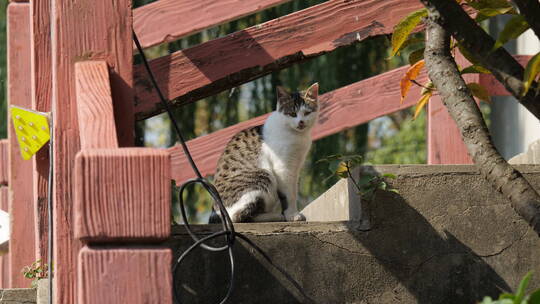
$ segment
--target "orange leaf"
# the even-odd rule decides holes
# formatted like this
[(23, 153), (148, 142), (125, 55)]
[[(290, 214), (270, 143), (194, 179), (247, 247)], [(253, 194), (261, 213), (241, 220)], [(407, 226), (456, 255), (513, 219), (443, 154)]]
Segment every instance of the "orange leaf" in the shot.
[(421, 111), (427, 103), (432, 95), (432, 91), (427, 91), (417, 102), (414, 115), (413, 120), (417, 118)]
[(402, 78), (400, 82), (401, 96), (401, 102), (402, 104), (412, 84), (411, 80), (415, 80), (423, 67), (425, 63), (425, 61), (424, 60), (420, 60), (410, 67)]

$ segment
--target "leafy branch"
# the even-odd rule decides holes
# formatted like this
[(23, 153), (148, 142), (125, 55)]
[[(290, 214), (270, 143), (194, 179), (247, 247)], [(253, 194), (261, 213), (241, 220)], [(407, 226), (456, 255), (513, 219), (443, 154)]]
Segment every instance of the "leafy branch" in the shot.
[(398, 193), (398, 190), (391, 187), (386, 181), (387, 178), (396, 179), (395, 175), (389, 173), (381, 175), (381, 176), (369, 174), (364, 174), (357, 180), (351, 172), (356, 168), (364, 164), (362, 155), (345, 155), (337, 154), (335, 155), (331, 155), (316, 162), (319, 163), (328, 163), (328, 169), (333, 173), (324, 180), (327, 180), (334, 176), (344, 179), (348, 178), (351, 180), (358, 192), (357, 193), (363, 200), (372, 201), (377, 190), (388, 191)]

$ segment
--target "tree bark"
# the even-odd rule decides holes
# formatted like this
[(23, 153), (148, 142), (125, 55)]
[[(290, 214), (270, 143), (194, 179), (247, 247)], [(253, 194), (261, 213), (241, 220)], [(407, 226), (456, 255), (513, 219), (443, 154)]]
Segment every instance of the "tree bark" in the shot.
[(540, 196), (517, 170), (513, 169), (502, 157), (495, 148), (491, 140), (489, 132), (478, 107), (459, 72), (456, 64), (450, 52), (450, 36), (443, 26), (444, 21), (436, 8), (428, 4), (429, 16), (427, 22), (427, 37), (425, 53), (425, 58), (429, 76), (431, 80), (441, 95), (442, 99), (450, 114), (457, 124), (469, 152), (482, 175), (499, 191), (509, 199), (515, 211), (528, 222), (538, 235), (540, 235)]
[(444, 23), (447, 30), (474, 56), (477, 61), (490, 70), (497, 80), (523, 105), (540, 120), (540, 96), (535, 96), (535, 89), (538, 84), (534, 83), (526, 95), (522, 97), (524, 68), (502, 47), (492, 51), (495, 42), (493, 38), (486, 33), (461, 7), (456, 1), (448, 0), (421, 0), (426, 7), (431, 6), (439, 12), (439, 17)]
[(514, 0), (520, 11), (520, 12), (525, 18), (538, 38), (540, 39), (540, 4), (538, 0)]

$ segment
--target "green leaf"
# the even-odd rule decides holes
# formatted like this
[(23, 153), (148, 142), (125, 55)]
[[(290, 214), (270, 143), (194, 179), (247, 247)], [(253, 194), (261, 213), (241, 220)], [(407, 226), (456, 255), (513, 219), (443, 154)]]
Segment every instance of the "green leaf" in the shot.
[(509, 299), (514, 300), (515, 296), (513, 294), (507, 293), (503, 293), (499, 295), (499, 300), (505, 299)]
[(341, 163), (341, 160), (337, 159), (336, 159), (329, 161), (329, 165), (328, 167), (330, 171), (334, 174), (335, 174), (339, 167)]
[(479, 99), (487, 102), (491, 102), (491, 99), (487, 91), (484, 87), (477, 83), (468, 83), (467, 86), (471, 92), (473, 96), (477, 97)]
[(425, 42), (425, 38), (423, 37), (410, 37), (404, 42), (403, 42), (400, 48), (400, 50), (402, 50), (411, 45), (420, 44), (418, 43), (423, 43)]
[(383, 177), (388, 178), (395, 179), (396, 177), (397, 176), (391, 173), (386, 173), (382, 175)]
[(467, 0), (468, 5), (472, 7), (477, 10), (488, 9), (499, 9), (508, 8), (512, 9), (513, 8), (511, 4), (506, 0)]
[(361, 186), (369, 184), (375, 177), (371, 175), (363, 175), (359, 178), (358, 183), (358, 185)]
[(383, 181), (384, 182), (380, 182), (378, 186), (378, 189), (384, 190), (383, 191), (387, 189), (387, 183)]
[(481, 304), (492, 304), (494, 303), (492, 299), (490, 298), (492, 297), (487, 296), (483, 298), (482, 302), (478, 303)]
[(492, 51), (496, 50), (510, 40), (518, 37), (530, 27), (523, 15), (516, 15), (509, 20), (505, 25), (504, 29), (500, 33), (492, 49)]
[(529, 271), (521, 281), (515, 295), (514, 302), (512, 303), (517, 304), (521, 304), (521, 302), (525, 295), (525, 291), (530, 280), (532, 276), (532, 271)]
[(387, 189), (387, 191), (397, 193), (395, 194), (399, 194), (399, 191), (397, 189), (391, 188), (393, 189)]
[(522, 93), (522, 97), (526, 94), (530, 87), (532, 83), (536, 78), (540, 72), (540, 53), (539, 53), (530, 59), (525, 69), (524, 76), (524, 89)]
[(394, 31), (392, 35), (392, 50), (391, 57), (398, 53), (401, 48), (403, 44), (407, 39), (414, 28), (419, 24), (423, 17), (426, 17), (428, 13), (426, 9), (420, 9), (410, 14), (403, 19), (394, 27)]
[(530, 295), (528, 300), (528, 304), (540, 304), (540, 289), (539, 289), (535, 291)]
[(507, 7), (503, 8), (489, 8), (481, 9), (478, 11), (479, 15), (481, 15), (490, 18), (488, 17), (493, 17), (498, 15), (505, 14), (511, 12), (513, 8), (511, 7)]
[(478, 65), (472, 65), (468, 67), (467, 67), (462, 70), (461, 69), (461, 74), (476, 73), (491, 74), (491, 72), (483, 67)]
[(424, 52), (425, 48), (421, 48), (410, 53), (408, 58), (410, 66), (411, 65), (413, 65), (424, 58)]

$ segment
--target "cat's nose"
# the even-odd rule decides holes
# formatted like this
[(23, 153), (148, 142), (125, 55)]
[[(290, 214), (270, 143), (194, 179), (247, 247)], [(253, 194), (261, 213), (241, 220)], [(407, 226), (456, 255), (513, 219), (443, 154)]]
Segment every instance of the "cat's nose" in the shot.
[(305, 127), (305, 123), (302, 119), (300, 122), (299, 120), (298, 126), (301, 128)]

